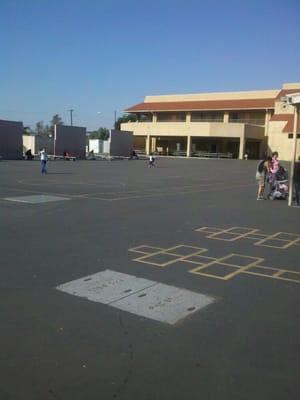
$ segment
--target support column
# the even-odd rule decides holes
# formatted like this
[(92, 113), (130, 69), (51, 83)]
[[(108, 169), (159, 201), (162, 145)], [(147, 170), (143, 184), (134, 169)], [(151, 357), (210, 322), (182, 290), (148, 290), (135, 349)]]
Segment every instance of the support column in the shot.
[(153, 113), (152, 118), (152, 123), (156, 123), (157, 121), (157, 114), (155, 113)]
[(150, 153), (150, 142), (151, 138), (150, 135), (147, 135), (146, 140), (146, 150), (145, 148), (146, 155), (149, 155)]
[(192, 139), (190, 135), (188, 135), (187, 138), (187, 148), (186, 155), (187, 157), (191, 157), (191, 147)]
[(267, 109), (265, 113), (265, 119), (264, 140), (263, 147), (261, 153), (261, 158), (265, 155), (269, 154), (268, 144), (269, 128), (269, 122), (271, 118), (271, 111)]
[(151, 140), (151, 150), (152, 152), (156, 152), (156, 137), (152, 137)]
[(240, 136), (239, 153), (239, 159), (243, 160), (244, 156), (245, 148), (245, 133), (243, 132), (244, 133)]
[(225, 123), (229, 123), (229, 112), (224, 112), (224, 117), (223, 122)]

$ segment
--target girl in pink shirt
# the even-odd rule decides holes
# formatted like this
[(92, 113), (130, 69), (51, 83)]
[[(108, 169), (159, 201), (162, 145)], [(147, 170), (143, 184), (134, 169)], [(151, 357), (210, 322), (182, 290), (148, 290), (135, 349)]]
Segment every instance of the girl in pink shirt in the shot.
[(278, 152), (274, 152), (273, 154), (272, 152), (272, 166), (270, 170), (273, 175), (275, 175), (278, 170), (279, 170), (280, 164), (278, 158)]

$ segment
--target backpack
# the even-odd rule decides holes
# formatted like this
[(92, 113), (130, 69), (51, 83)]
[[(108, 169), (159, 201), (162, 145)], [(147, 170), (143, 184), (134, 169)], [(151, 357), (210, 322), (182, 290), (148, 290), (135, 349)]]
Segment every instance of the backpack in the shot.
[(258, 164), (257, 166), (256, 173), (256, 178), (257, 180), (261, 179), (264, 175), (264, 166), (265, 160), (261, 160)]

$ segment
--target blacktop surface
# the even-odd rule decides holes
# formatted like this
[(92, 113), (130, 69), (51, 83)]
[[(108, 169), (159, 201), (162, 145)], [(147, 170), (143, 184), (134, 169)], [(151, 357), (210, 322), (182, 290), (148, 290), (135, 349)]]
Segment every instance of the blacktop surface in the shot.
[[(41, 175), (39, 161), (0, 161), (0, 255), (0, 345), (0, 400), (97, 400), (101, 399), (190, 400), (298, 400), (300, 396), (300, 209), (289, 207), (286, 201), (256, 201), (255, 161), (179, 159), (160, 158), (155, 168), (148, 168), (147, 161), (49, 161), (48, 175)], [(215, 299), (212, 304), (171, 325), (57, 290), (58, 286), (108, 269), (203, 294)], [(174, 247), (181, 250), (198, 249), (211, 265), (184, 257), (168, 255)]]

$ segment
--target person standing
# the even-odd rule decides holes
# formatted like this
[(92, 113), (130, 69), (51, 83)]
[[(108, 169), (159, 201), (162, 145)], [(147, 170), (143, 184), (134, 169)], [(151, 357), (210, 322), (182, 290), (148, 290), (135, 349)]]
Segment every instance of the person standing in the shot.
[(294, 171), (294, 180), (295, 198), (295, 205), (299, 207), (300, 205), (300, 162), (296, 162), (295, 164)]
[(272, 162), (271, 173), (275, 175), (278, 171), (280, 167), (280, 163), (278, 159), (278, 152), (273, 152), (272, 155)]
[(269, 174), (272, 164), (272, 159), (271, 157), (267, 157), (259, 162), (256, 173), (256, 179), (258, 182), (258, 189), (257, 200), (264, 200), (264, 192), (266, 179), (268, 174)]
[(48, 159), (48, 156), (44, 147), (40, 152), (41, 168), (41, 173), (44, 174), (44, 173), (47, 174), (47, 169), (46, 167)]
[(156, 166), (154, 164), (155, 160), (152, 153), (150, 153), (149, 160), (149, 166), (150, 168)]
[(271, 166), (268, 176), (269, 189), (269, 193), (268, 196), (270, 196), (272, 191), (273, 191), (274, 186), (274, 182), (276, 179), (276, 174), (278, 171), (280, 167), (280, 163), (278, 159), (278, 153), (277, 151), (272, 153)]

